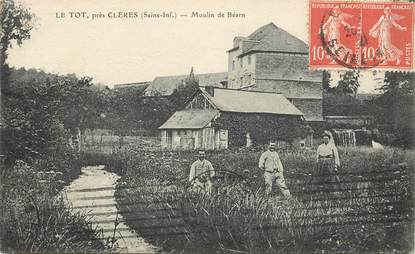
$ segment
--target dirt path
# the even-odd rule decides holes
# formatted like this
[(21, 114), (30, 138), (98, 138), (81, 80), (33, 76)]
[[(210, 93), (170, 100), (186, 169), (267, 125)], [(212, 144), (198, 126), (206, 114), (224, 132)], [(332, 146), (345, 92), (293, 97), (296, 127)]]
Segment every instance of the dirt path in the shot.
[(120, 222), (116, 228), (115, 233), (115, 237), (117, 240), (117, 247), (116, 251), (120, 253), (156, 253), (157, 248), (147, 243), (123, 222), (123, 217), (119, 214), (116, 206), (116, 202), (114, 198), (115, 184), (119, 177), (115, 174), (102, 170), (102, 167), (86, 167), (82, 169), (82, 175), (74, 181), (65, 189), (68, 200), (75, 210), (81, 210), (85, 213), (91, 215), (93, 224), (103, 229), (103, 238), (113, 237), (114, 233), (115, 222), (117, 218)]

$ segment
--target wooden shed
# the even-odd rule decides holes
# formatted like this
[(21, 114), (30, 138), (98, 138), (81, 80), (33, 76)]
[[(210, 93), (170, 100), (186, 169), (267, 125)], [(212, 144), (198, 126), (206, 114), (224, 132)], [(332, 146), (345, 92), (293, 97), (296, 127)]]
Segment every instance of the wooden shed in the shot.
[(180, 149), (205, 149), (209, 150), (220, 149), (226, 149), (228, 146), (228, 134), (226, 130), (216, 130), (211, 126), (211, 122), (218, 116), (220, 112), (214, 109), (207, 110), (195, 109), (191, 109), (189, 110), (177, 111), (171, 118), (160, 127), (161, 131), (161, 142), (162, 148), (173, 149), (173, 150)]
[[(229, 140), (229, 134), (227, 129), (218, 129), (213, 126), (212, 122), (223, 114), (242, 114), (247, 116), (268, 114), (276, 117), (285, 116), (293, 117), (299, 119), (304, 117), (303, 113), (299, 110), (281, 94), (226, 89), (213, 87), (206, 87), (205, 90), (201, 89), (187, 105), (184, 110), (175, 112), (163, 125), (159, 127), (161, 134), (161, 144), (162, 148), (175, 150), (180, 149), (197, 149), (218, 150), (228, 148)], [(247, 141), (247, 145), (249, 142), (249, 133), (246, 133)]]

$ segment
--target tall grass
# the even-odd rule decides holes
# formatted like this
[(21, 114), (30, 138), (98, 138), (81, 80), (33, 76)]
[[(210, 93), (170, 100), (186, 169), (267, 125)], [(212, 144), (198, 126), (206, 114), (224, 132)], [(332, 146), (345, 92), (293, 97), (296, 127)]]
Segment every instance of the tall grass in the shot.
[(73, 174), (69, 177), (62, 176), (62, 172), (48, 171), (37, 172), (36, 169), (22, 161), (17, 161), (16, 165), (10, 169), (8, 174), (5, 174), (2, 180), (0, 192), (1, 196), (1, 212), (0, 216), (1, 250), (7, 253), (12, 253), (16, 252), (25, 253), (31, 252), (38, 253), (50, 253), (71, 252), (82, 253), (101, 252), (105, 250), (106, 246), (100, 241), (101, 235), (99, 229), (93, 227), (88, 216), (80, 213), (75, 213), (66, 205), (65, 201), (61, 196), (57, 194), (62, 188), (66, 182), (58, 178), (72, 180)]
[(35, 205), (26, 206), (23, 210), (13, 208), (7, 212), (8, 218), (2, 217), (2, 235), (3, 239), (2, 243), (5, 253), (16, 252), (53, 253), (70, 252), (82, 253), (101, 252), (106, 248), (99, 239), (101, 236), (99, 231), (91, 225), (90, 219), (85, 214), (77, 213), (73, 213), (65, 204), (62, 200), (43, 199)]
[(246, 178), (236, 177), (227, 182), (218, 182), (212, 196), (192, 192), (187, 181), (190, 164), (196, 159), (194, 152), (148, 152), (132, 149), (126, 150), (118, 154), (124, 163), (124, 174), (117, 189), (118, 201), (122, 212), (128, 223), (147, 239), (168, 250), (211, 253), (218, 252), (280, 253), (359, 252), (394, 251), (402, 254), (413, 248), (413, 195), (414, 151), (389, 148), (383, 151), (375, 151), (369, 148), (357, 147), (340, 149), (341, 163), (340, 176), (344, 184), (342, 194), (319, 192), (315, 185), (323, 180), (316, 176), (315, 151), (281, 151), (280, 156), (284, 165), (287, 184), (295, 197), (291, 200), (285, 200), (275, 197), (269, 198), (264, 196), (262, 174), (256, 166), (261, 151), (247, 150), (216, 152), (210, 152), (207, 156), (217, 170), (236, 172), (240, 175), (244, 175), (244, 171), (250, 170)]

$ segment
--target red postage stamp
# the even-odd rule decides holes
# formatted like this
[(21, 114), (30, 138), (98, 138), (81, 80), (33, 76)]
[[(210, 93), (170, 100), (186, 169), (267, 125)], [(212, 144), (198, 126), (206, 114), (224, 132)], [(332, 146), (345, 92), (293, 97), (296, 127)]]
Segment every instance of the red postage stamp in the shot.
[(414, 3), (404, 3), (332, 1), (326, 1), (310, 0), (309, 33), (309, 64), (310, 68), (338, 69), (343, 68), (363, 69), (370, 68), (395, 69), (410, 70), (414, 68), (413, 61), (414, 55), (413, 44), (414, 22)]

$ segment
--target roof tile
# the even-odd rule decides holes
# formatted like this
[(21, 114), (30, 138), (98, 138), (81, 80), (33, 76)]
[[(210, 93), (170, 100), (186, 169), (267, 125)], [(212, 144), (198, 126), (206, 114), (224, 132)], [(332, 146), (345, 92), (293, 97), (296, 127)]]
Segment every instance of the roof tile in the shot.
[(251, 113), (265, 113), (287, 115), (294, 115), (301, 116), (304, 114), (291, 103), (281, 94), (260, 92), (246, 91), (230, 89), (219, 89), (215, 88), (213, 97), (204, 92), (219, 110), (226, 112)]
[(183, 111), (178, 111), (173, 114), (163, 125), (158, 128), (160, 129), (200, 129), (208, 125), (212, 120), (219, 112), (218, 110), (181, 110)]

